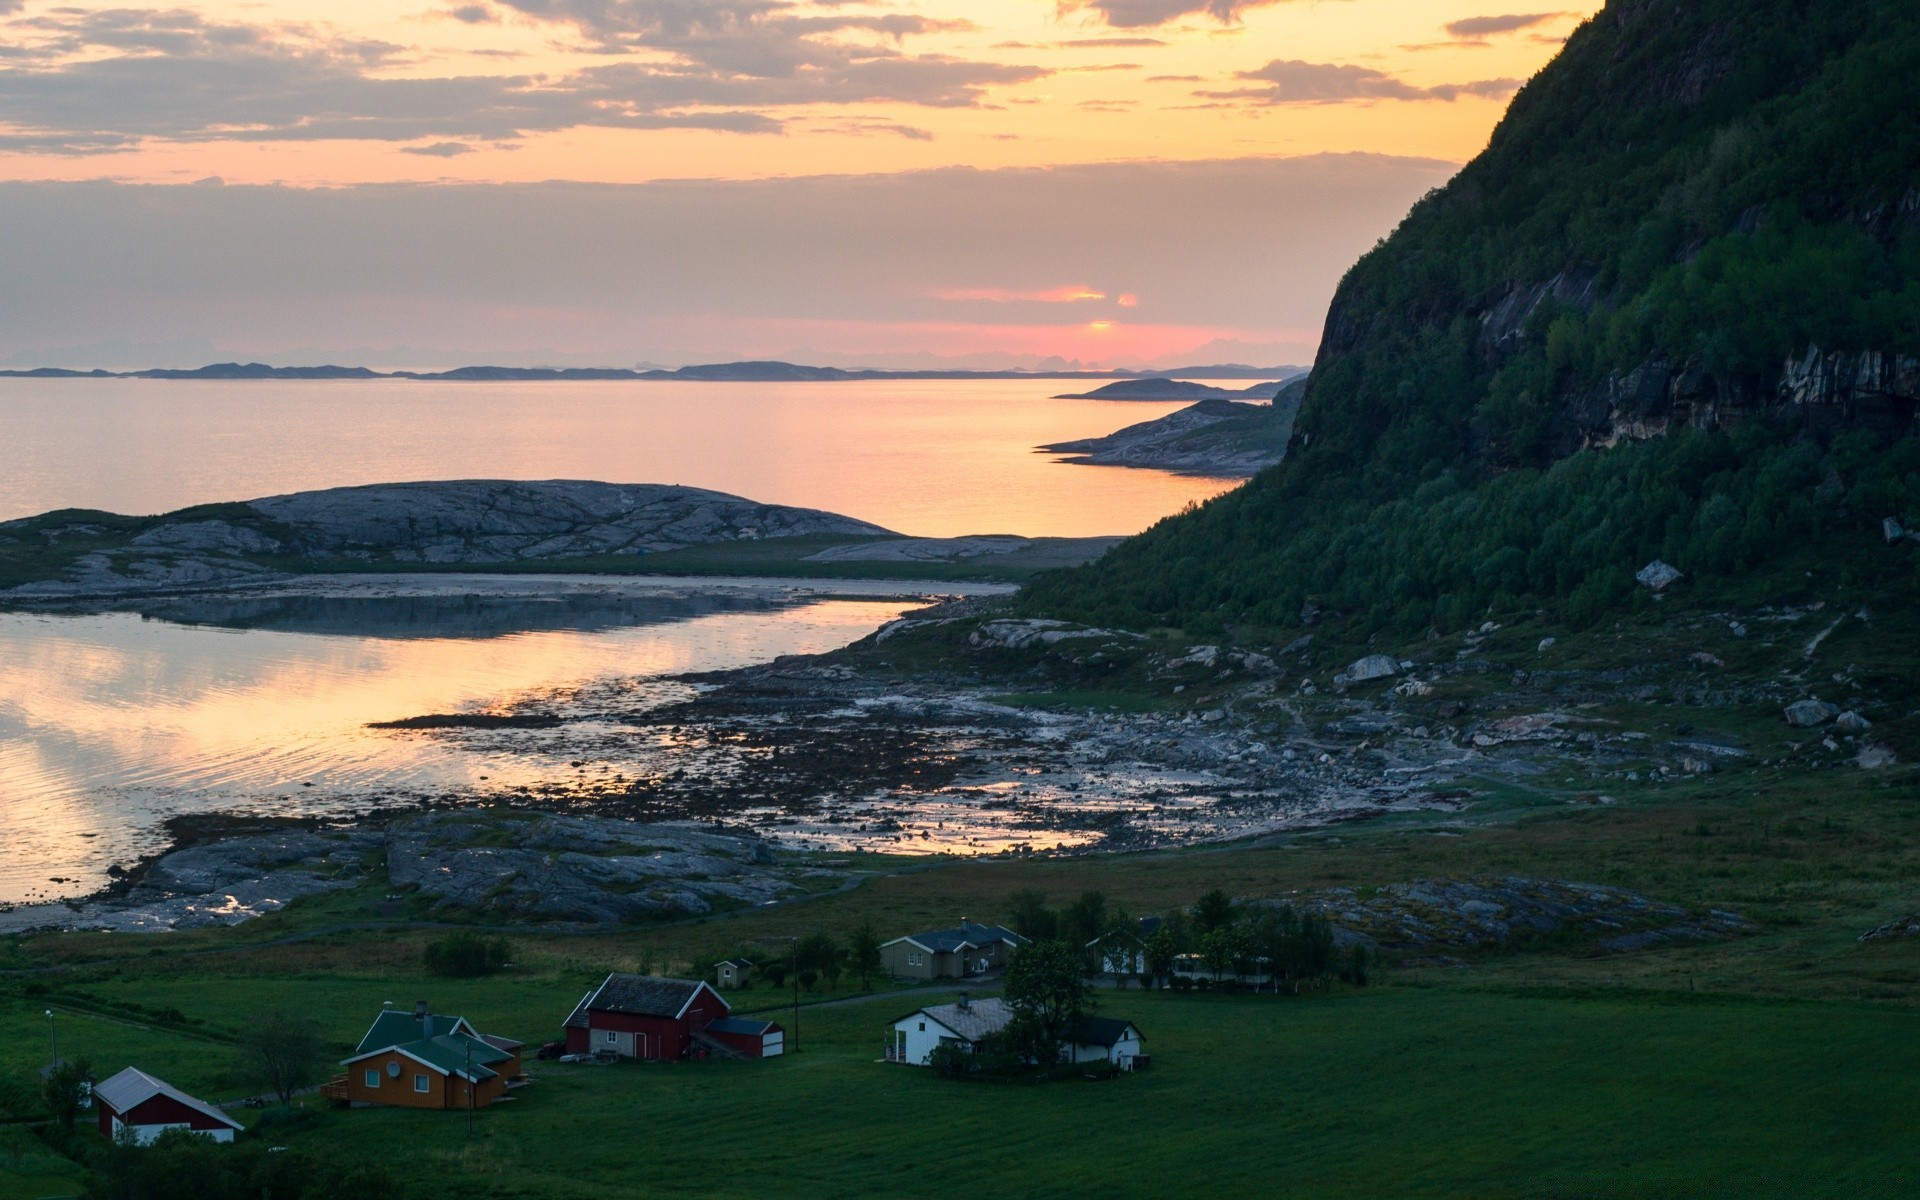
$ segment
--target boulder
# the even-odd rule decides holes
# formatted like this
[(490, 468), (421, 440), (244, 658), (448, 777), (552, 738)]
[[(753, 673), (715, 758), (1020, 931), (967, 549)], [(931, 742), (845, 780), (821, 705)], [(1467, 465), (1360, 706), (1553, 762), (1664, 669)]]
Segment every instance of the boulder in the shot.
[(1684, 577), (1682, 572), (1660, 560), (1656, 559), (1637, 572), (1635, 577), (1637, 581), (1657, 594), (1665, 591)]
[(1836, 729), (1845, 733), (1862, 733), (1872, 729), (1872, 723), (1856, 711), (1849, 710), (1839, 714), (1834, 723)]
[(1389, 656), (1376, 654), (1363, 657), (1352, 664), (1343, 674), (1347, 682), (1360, 683), (1397, 676), (1401, 671), (1401, 662)]
[(1788, 706), (1783, 713), (1788, 724), (1796, 728), (1814, 728), (1835, 720), (1841, 712), (1836, 705), (1814, 699), (1807, 699)]
[(1905, 538), (1906, 532), (1901, 522), (1893, 517), (1887, 517), (1883, 519), (1882, 531), (1885, 542), (1890, 545), (1897, 544)]

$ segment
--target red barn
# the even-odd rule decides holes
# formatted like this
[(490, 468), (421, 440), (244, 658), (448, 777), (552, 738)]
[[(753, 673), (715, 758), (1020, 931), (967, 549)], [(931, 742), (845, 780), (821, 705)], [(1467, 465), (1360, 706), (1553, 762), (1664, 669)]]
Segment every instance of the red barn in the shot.
[(676, 1061), (692, 1058), (710, 1023), (729, 1015), (728, 1003), (704, 981), (688, 981), (614, 973), (582, 1000), (564, 1024), (569, 1054), (610, 1052), (620, 1057), (660, 1061)]
[(228, 1143), (243, 1126), (217, 1108), (195, 1098), (150, 1075), (130, 1067), (92, 1089), (101, 1134), (116, 1139), (126, 1131), (140, 1145), (149, 1144), (170, 1129), (183, 1129)]

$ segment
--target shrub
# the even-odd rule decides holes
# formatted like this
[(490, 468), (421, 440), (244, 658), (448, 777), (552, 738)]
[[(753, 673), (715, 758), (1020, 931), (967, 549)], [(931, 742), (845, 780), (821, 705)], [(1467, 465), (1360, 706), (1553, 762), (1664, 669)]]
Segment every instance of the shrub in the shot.
[(504, 937), (485, 938), (460, 930), (428, 944), (423, 955), (426, 967), (433, 974), (449, 978), (476, 978), (499, 972), (507, 964), (509, 945)]

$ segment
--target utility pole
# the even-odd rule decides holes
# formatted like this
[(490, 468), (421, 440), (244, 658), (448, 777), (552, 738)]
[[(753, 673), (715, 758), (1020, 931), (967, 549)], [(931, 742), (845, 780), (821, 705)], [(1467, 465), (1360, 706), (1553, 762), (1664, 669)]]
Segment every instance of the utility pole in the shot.
[(50, 1067), (57, 1070), (60, 1064), (60, 1058), (58, 1054), (57, 1033), (54, 1010), (48, 1008), (44, 1011), (49, 1023), (50, 1043), (52, 1057)]
[(789, 974), (792, 991), (792, 1033), (791, 1048), (794, 1053), (800, 1052), (800, 988), (798, 954), (799, 937), (795, 935), (770, 936), (760, 940), (771, 942), (784, 941), (790, 943), (789, 966)]
[(472, 1139), (473, 1134), (475, 1103), (475, 1085), (472, 1070), (472, 1043), (470, 1038), (465, 1040), (466, 1078), (466, 1086), (468, 1094), (468, 1111), (467, 1134), (468, 1140)]

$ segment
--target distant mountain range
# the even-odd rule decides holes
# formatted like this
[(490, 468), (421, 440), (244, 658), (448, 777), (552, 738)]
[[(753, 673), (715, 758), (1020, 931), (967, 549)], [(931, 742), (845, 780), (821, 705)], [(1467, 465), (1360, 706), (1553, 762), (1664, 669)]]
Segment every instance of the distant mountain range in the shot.
[(182, 380), (345, 380), (395, 378), (435, 381), (547, 381), (824, 382), (874, 380), (1004, 379), (1175, 379), (1279, 380), (1302, 374), (1304, 367), (1256, 367), (1239, 364), (1217, 364), (1156, 371), (909, 371), (859, 370), (801, 365), (772, 360), (685, 366), (674, 370), (610, 368), (529, 368), (469, 366), (443, 371), (376, 371), (369, 368), (328, 365), (305, 367), (278, 367), (260, 363), (219, 363), (191, 369), (159, 368), (121, 372), (43, 367), (25, 370), (0, 370), (0, 377), (31, 378), (136, 378)]

